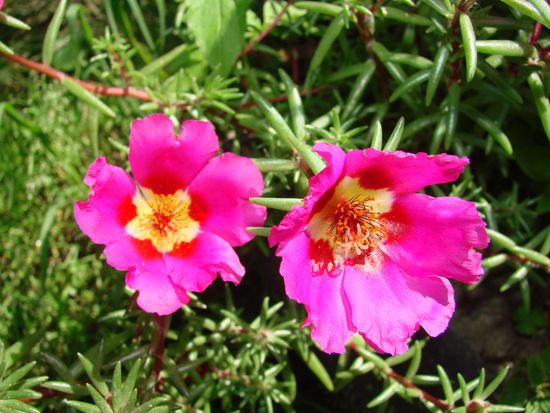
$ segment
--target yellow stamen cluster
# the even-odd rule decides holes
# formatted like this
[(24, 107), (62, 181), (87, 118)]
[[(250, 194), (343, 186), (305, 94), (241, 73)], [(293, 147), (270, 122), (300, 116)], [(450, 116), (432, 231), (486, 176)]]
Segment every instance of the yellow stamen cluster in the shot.
[(332, 214), (330, 224), (327, 229), (327, 234), (332, 240), (334, 246), (359, 255), (374, 248), (377, 242), (381, 240), (385, 237), (384, 230), (379, 217), (380, 213), (376, 212), (371, 203), (376, 199), (372, 196), (367, 196), (363, 197), (355, 196), (354, 198), (341, 200), (336, 206)]
[(189, 212), (191, 201), (188, 195), (182, 191), (167, 195), (158, 195), (148, 191), (142, 196), (137, 194), (133, 201), (136, 206), (137, 216), (127, 224), (127, 231), (135, 238), (141, 240), (150, 240), (154, 247), (161, 253), (170, 252), (177, 244), (192, 241), (199, 231), (199, 223), (190, 217)]

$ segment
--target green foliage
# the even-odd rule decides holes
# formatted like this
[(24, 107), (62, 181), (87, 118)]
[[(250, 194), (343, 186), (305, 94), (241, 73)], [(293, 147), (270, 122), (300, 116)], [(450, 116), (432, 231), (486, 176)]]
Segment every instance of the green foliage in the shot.
[[(0, 58), (0, 337), (12, 346), (0, 349), (0, 412), (129, 412), (296, 411), (398, 411), (397, 397), (424, 411), (483, 412), (512, 411), (543, 412), (548, 410), (548, 351), (540, 343), (549, 331), (547, 294), (550, 265), (550, 184), (550, 105), (548, 99), (549, 8), (545, 1), (506, 0), (475, 4), (465, 0), (308, 1), (188, 0), (57, 2), (7, 0), (0, 16), (0, 50), (46, 63), (89, 86), (62, 76), (42, 76)], [(495, 297), (505, 300), (511, 332), (509, 348), (529, 347), (530, 352), (484, 354), (489, 368), (472, 377), (429, 363), (426, 341), (415, 337), (408, 352), (394, 357), (379, 356), (358, 339), (342, 357), (321, 355), (300, 325), (305, 312), (283, 299), (281, 284), (263, 238), (241, 249), (248, 273), (235, 295), (216, 284), (170, 319), (156, 320), (136, 309), (133, 294), (123, 288), (123, 275), (106, 266), (100, 250), (82, 235), (73, 221), (72, 203), (88, 194), (81, 181), (90, 162), (103, 154), (114, 164), (126, 166), (130, 120), (163, 110), (177, 123), (189, 117), (213, 121), (225, 149), (251, 157), (265, 176), (265, 196), (251, 200), (272, 210), (266, 227), (248, 229), (265, 237), (284, 211), (297, 204), (307, 191), (306, 175), (323, 169), (325, 164), (311, 148), (318, 141), (334, 142), (347, 150), (367, 147), (435, 153), (444, 151), (471, 158), (471, 166), (456, 184), (427, 189), (426, 194), (458, 196), (475, 202), (488, 224), (492, 244), (485, 252), (483, 281), (461, 292), (456, 317)], [(361, 404), (346, 396), (359, 386)], [(505, 361), (515, 365), (506, 378)], [(435, 405), (423, 392), (439, 396)], [(44, 375), (26, 378), (31, 369)]]
[(81, 363), (93, 385), (87, 383), (86, 387), (90, 395), (94, 402), (94, 404), (79, 401), (69, 400), (64, 401), (66, 405), (84, 413), (167, 413), (171, 409), (166, 405), (168, 398), (162, 396), (153, 398), (138, 406), (137, 397), (138, 392), (136, 385), (139, 373), (142, 366), (142, 361), (138, 359), (133, 364), (125, 380), (122, 379), (122, 370), (120, 361), (115, 364), (112, 379), (112, 389), (108, 387), (105, 380), (100, 376), (97, 370), (97, 366), (94, 366), (90, 360), (80, 354), (79, 357)]
[(550, 406), (548, 386), (548, 376), (550, 373), (550, 348), (546, 347), (540, 354), (530, 356), (520, 368), (517, 376), (509, 380), (502, 391), (502, 399), (504, 402), (518, 405), (525, 405), (525, 411), (529, 413), (538, 413), (547, 411)]
[(196, 38), (196, 42), (211, 67), (219, 69), (220, 73), (224, 75), (229, 72), (244, 44), (244, 37), (246, 22), (246, 11), (248, 7), (249, 0), (213, 0), (208, 2), (198, 1), (189, 2), (187, 14), (187, 21), (190, 29)]
[[(265, 299), (258, 317), (249, 322), (244, 321), (233, 309), (221, 309), (211, 312), (198, 300), (184, 310), (189, 323), (185, 331), (178, 335), (175, 329), (168, 333), (167, 341), (170, 345), (164, 351), (159, 351), (159, 332), (152, 326), (150, 342), (126, 347), (127, 336), (111, 336), (109, 342), (103, 341), (87, 351), (88, 357), (78, 353), (79, 363), (69, 367), (52, 355), (43, 354), (45, 359), (63, 380), (44, 382), (44, 387), (66, 394), (71, 398), (64, 403), (80, 412), (138, 413), (171, 411), (175, 406), (193, 411), (210, 411), (216, 406), (222, 405), (224, 411), (240, 406), (266, 408), (276, 403), (289, 406), (295, 396), (295, 379), (287, 363), (287, 355), (290, 345), (287, 339), (298, 326), (294, 319), (283, 320), (279, 312), (284, 303), (271, 304)], [(134, 360), (126, 378), (122, 379), (122, 363)], [(73, 399), (87, 395), (91, 398), (92, 403)], [(81, 383), (83, 371), (89, 381), (84, 387)], [(162, 396), (152, 396), (160, 389), (166, 390)], [(112, 371), (112, 379), (104, 378), (106, 373)]]
[(45, 35), (42, 53), (42, 61), (46, 64), (50, 64), (53, 58), (54, 49), (58, 34), (64, 17), (68, 2), (68, 0), (60, 0), (59, 4)]
[(34, 389), (42, 383), (46, 381), (49, 377), (43, 376), (25, 378), (28, 374), (35, 366), (37, 362), (30, 362), (16, 369), (10, 369), (11, 364), (10, 349), (13, 353), (12, 346), (6, 351), (4, 344), (0, 340), (0, 411), (8, 413), (39, 413), (39, 411), (29, 403), (41, 398), (42, 394)]

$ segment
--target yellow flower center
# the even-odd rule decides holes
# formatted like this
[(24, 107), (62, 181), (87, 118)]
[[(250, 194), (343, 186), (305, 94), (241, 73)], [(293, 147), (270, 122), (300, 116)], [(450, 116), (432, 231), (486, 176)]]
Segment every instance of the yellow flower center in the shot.
[(180, 190), (170, 195), (158, 195), (147, 189), (143, 189), (141, 194), (136, 194), (132, 200), (136, 208), (136, 216), (126, 226), (127, 232), (133, 237), (139, 240), (149, 240), (156, 249), (162, 253), (170, 252), (177, 244), (191, 242), (197, 235), (201, 225), (190, 216), (191, 199), (187, 193)]

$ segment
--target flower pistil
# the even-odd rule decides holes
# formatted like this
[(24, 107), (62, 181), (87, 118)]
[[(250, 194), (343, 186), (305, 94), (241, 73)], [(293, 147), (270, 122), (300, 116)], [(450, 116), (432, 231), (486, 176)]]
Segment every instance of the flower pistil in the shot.
[(332, 239), (334, 247), (339, 247), (346, 251), (349, 251), (359, 255), (373, 249), (377, 243), (385, 238), (384, 228), (381, 223), (380, 214), (373, 206), (372, 203), (376, 199), (371, 194), (363, 197), (357, 195), (349, 199), (342, 199), (336, 206), (332, 214), (332, 220), (326, 231), (328, 236)]
[(149, 190), (143, 189), (141, 194), (136, 194), (132, 200), (136, 208), (136, 217), (129, 222), (126, 227), (127, 232), (138, 240), (150, 240), (154, 247), (161, 253), (171, 252), (179, 243), (189, 243), (195, 238), (199, 231), (200, 224), (190, 216), (191, 199), (188, 194), (180, 190), (172, 194), (156, 194)]
[(378, 245), (386, 240), (391, 227), (383, 215), (391, 210), (393, 199), (391, 192), (384, 189), (366, 189), (361, 186), (358, 179), (345, 177), (335, 187), (331, 197), (312, 215), (307, 228), (312, 243), (311, 254), (311, 263), (313, 272), (338, 273), (344, 264), (355, 265), (375, 265), (373, 253)]

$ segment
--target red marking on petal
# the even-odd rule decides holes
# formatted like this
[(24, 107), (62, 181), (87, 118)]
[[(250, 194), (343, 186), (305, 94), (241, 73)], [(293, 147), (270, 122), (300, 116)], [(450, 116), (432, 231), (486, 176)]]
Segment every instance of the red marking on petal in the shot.
[(133, 238), (133, 243), (136, 250), (141, 257), (145, 259), (152, 259), (161, 258), (162, 254), (155, 248), (150, 240), (140, 240)]
[(313, 206), (311, 212), (310, 216), (312, 216), (323, 209), (327, 204), (333, 197), (335, 192), (335, 188), (337, 184), (335, 184), (322, 195)]
[(367, 262), (367, 260), (372, 252), (372, 250), (371, 250), (359, 255), (355, 256), (346, 260), (346, 265), (350, 266), (363, 265)]
[(398, 203), (394, 203), (391, 210), (386, 213), (381, 215), (380, 218), (382, 220), (386, 236), (385, 242), (391, 243), (399, 241), (399, 240), (410, 223), (412, 218), (404, 206)]
[(135, 205), (133, 203), (133, 196), (128, 196), (122, 200), (118, 207), (117, 215), (117, 219), (120, 225), (124, 226), (134, 218), (136, 217), (137, 213)]
[(152, 190), (155, 194), (162, 195), (169, 195), (174, 193), (178, 190), (184, 190), (186, 186), (185, 182), (179, 177), (169, 173), (161, 172), (155, 172), (147, 177), (144, 181), (139, 184), (147, 188)]
[(309, 252), (312, 263), (312, 271), (314, 275), (321, 275), (330, 274), (337, 270), (339, 265), (334, 259), (333, 250), (328, 242), (324, 239), (316, 240), (310, 239)]
[(363, 188), (368, 189), (378, 189), (391, 188), (395, 186), (394, 179), (383, 169), (376, 167), (372, 167), (361, 170), (359, 179), (359, 183)]
[(191, 203), (189, 209), (189, 217), (198, 222), (201, 223), (205, 221), (208, 215), (206, 203), (198, 196), (196, 194), (191, 197)]
[(183, 258), (187, 257), (191, 255), (195, 249), (196, 244), (195, 240), (192, 241), (186, 244), (185, 242), (177, 244), (174, 248), (170, 253), (170, 255), (181, 258)]

